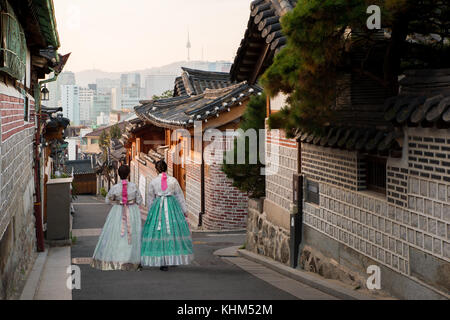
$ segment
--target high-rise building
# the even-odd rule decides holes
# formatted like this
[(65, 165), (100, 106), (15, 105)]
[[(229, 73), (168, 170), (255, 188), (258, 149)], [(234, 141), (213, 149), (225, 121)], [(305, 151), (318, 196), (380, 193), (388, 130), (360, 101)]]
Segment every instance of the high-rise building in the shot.
[(111, 89), (116, 88), (120, 88), (121, 83), (120, 79), (113, 79), (103, 78), (101, 79), (97, 79), (96, 82), (96, 87), (97, 92), (102, 93), (111, 93)]
[(88, 84), (88, 88), (91, 90), (95, 91), (96, 93), (97, 89), (97, 84)]
[(129, 74), (122, 74), (120, 81), (120, 90), (118, 95), (120, 95), (118, 108), (132, 110), (135, 106), (139, 105), (139, 101), (141, 100), (141, 75), (138, 73), (133, 73)]
[(99, 116), (97, 116), (97, 120), (96, 122), (97, 126), (104, 126), (109, 125), (110, 118), (109, 114), (105, 114), (104, 112), (101, 112)]
[(91, 89), (87, 88), (79, 88), (79, 93), (80, 115), (80, 123), (83, 125), (91, 125), (92, 123), (91, 115), (94, 103), (94, 101), (95, 91)]
[(72, 125), (76, 126), (80, 126), (80, 114), (79, 91), (79, 87), (75, 85), (63, 85), (61, 87), (62, 99), (62, 103), (63, 113), (65, 117), (71, 120)]
[(58, 76), (57, 80), (48, 84), (49, 94), (49, 100), (45, 103), (48, 107), (52, 108), (61, 107), (62, 105), (62, 91), (61, 87), (65, 85), (76, 85), (75, 73), (71, 72), (63, 72)]
[(173, 90), (175, 80), (177, 76), (175, 75), (153, 74), (155, 75), (148, 75), (145, 80), (145, 99), (151, 99), (155, 95), (160, 95), (168, 90)]
[(108, 118), (111, 111), (111, 93), (99, 93), (97, 92), (94, 96), (93, 108), (92, 109), (91, 116), (91, 120), (96, 123), (97, 121), (97, 117), (99, 117), (103, 112), (103, 114), (108, 116)]

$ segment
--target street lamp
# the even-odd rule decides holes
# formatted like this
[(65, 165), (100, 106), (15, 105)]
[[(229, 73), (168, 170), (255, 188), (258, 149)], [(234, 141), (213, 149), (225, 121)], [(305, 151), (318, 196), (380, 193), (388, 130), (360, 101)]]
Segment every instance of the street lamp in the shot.
[(49, 91), (46, 86), (45, 84), (41, 91), (41, 101), (49, 101)]

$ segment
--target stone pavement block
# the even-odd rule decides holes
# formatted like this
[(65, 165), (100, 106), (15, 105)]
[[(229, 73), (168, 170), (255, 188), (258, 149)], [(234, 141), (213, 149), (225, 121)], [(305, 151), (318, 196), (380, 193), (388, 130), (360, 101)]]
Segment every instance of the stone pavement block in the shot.
[(71, 276), (67, 273), (67, 269), (71, 264), (71, 260), (70, 247), (55, 247), (49, 249), (47, 261), (43, 270), (40, 283), (39, 288), (35, 297), (35, 300), (72, 300), (72, 291), (66, 287), (68, 277)]
[(265, 266), (287, 277), (292, 281), (294, 280), (308, 286), (312, 289), (316, 290), (333, 298), (336, 299), (336, 298), (348, 300), (377, 300), (373, 297), (353, 290), (336, 281), (323, 279), (317, 275), (296, 269), (293, 269), (276, 261), (260, 255), (244, 250), (239, 250), (238, 252), (240, 256)]
[(273, 286), (282, 290), (302, 300), (337, 300), (337, 298), (301, 283), (291, 279), (255, 262), (242, 258), (223, 258), (227, 261), (236, 265), (254, 276), (267, 282)]
[(20, 300), (33, 300), (37, 292), (39, 285), (41, 277), (42, 272), (44, 268), (48, 255), (48, 250), (39, 254), (29, 275), (26, 283), (21, 295)]

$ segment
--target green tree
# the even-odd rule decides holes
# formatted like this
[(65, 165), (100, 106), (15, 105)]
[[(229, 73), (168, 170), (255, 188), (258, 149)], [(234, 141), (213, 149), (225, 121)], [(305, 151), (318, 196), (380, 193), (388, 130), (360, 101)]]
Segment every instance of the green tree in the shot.
[(122, 132), (118, 124), (114, 124), (110, 129), (110, 132), (109, 132), (111, 139), (120, 139), (122, 136)]
[(174, 94), (173, 90), (168, 90), (164, 92), (160, 95), (154, 95), (152, 98), (152, 100), (159, 100), (163, 99), (172, 98)]
[[(234, 148), (230, 151), (231, 155), (234, 159), (234, 164), (230, 164), (224, 163), (222, 167), (223, 172), (227, 175), (227, 177), (233, 180), (233, 185), (240, 190), (247, 193), (252, 198), (259, 198), (265, 196), (265, 177), (261, 175), (261, 171), (264, 167), (260, 158), (260, 153), (264, 154), (263, 150), (259, 150), (260, 145), (259, 140), (265, 137), (259, 137), (259, 129), (265, 129), (266, 99), (265, 93), (260, 96), (253, 96), (250, 100), (243, 115), (240, 127), (244, 132), (252, 129), (256, 130), (258, 138), (257, 145), (258, 154), (257, 156), (258, 164), (250, 164), (249, 144), (251, 140), (247, 137), (239, 136), (234, 142)], [(245, 139), (245, 164), (237, 164), (238, 155), (237, 150), (239, 142), (244, 142), (243, 139)], [(227, 151), (224, 156), (225, 160), (228, 155)]]
[(109, 162), (109, 156), (110, 150), (111, 138), (110, 134), (108, 134), (107, 130), (103, 130), (100, 135), (99, 140), (99, 146), (102, 152), (102, 163), (103, 161), (102, 170), (102, 175), (106, 178), (108, 182), (108, 186), (112, 185), (111, 184), (113, 169)]
[[(267, 69), (261, 80), (266, 91), (271, 97), (281, 92), (289, 95), (287, 104), (281, 111), (269, 117), (269, 127), (274, 128), (284, 128), (289, 136), (298, 128), (317, 131), (334, 119), (333, 107), (339, 93), (336, 89), (337, 76), (343, 72), (355, 72), (371, 78), (384, 86), (387, 91), (394, 95), (398, 93), (398, 77), (404, 68), (421, 68), (446, 67), (450, 65), (449, 59), (450, 5), (447, 1), (435, 0), (299, 0), (295, 8), (282, 18), (282, 30), (287, 38), (287, 44), (275, 58), (271, 67)], [(382, 10), (382, 26), (389, 36), (382, 41), (375, 41), (373, 35), (375, 31), (369, 30), (366, 25), (369, 16), (366, 12), (368, 5), (379, 5)], [(365, 59), (358, 65), (352, 64), (352, 54), (357, 51)], [(377, 66), (367, 62), (378, 58)]]

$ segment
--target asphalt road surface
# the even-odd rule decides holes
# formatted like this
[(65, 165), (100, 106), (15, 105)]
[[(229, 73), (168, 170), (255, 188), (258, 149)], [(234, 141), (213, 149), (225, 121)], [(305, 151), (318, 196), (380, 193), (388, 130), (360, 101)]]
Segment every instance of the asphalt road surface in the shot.
[[(71, 257), (81, 268), (81, 290), (73, 290), (73, 300), (125, 300), (129, 299), (138, 300), (283, 300), (299, 299), (299, 295), (295, 296), (277, 287), (230, 262), (233, 259), (223, 259), (213, 254), (217, 249), (243, 245), (245, 241), (245, 232), (238, 233), (234, 232), (226, 234), (202, 233), (193, 233), (194, 251), (195, 259), (192, 265), (187, 266), (171, 267), (168, 272), (163, 272), (156, 268), (145, 268), (141, 271), (133, 272), (111, 271), (106, 272), (93, 269), (87, 264), (94, 251), (101, 230), (111, 207), (90, 196), (80, 196), (74, 206), (76, 211), (73, 221), (74, 234), (76, 238), (71, 250)], [(276, 275), (271, 277), (277, 282)], [(305, 292), (310, 292), (308, 287)], [(315, 298), (314, 293), (310, 298)]]

